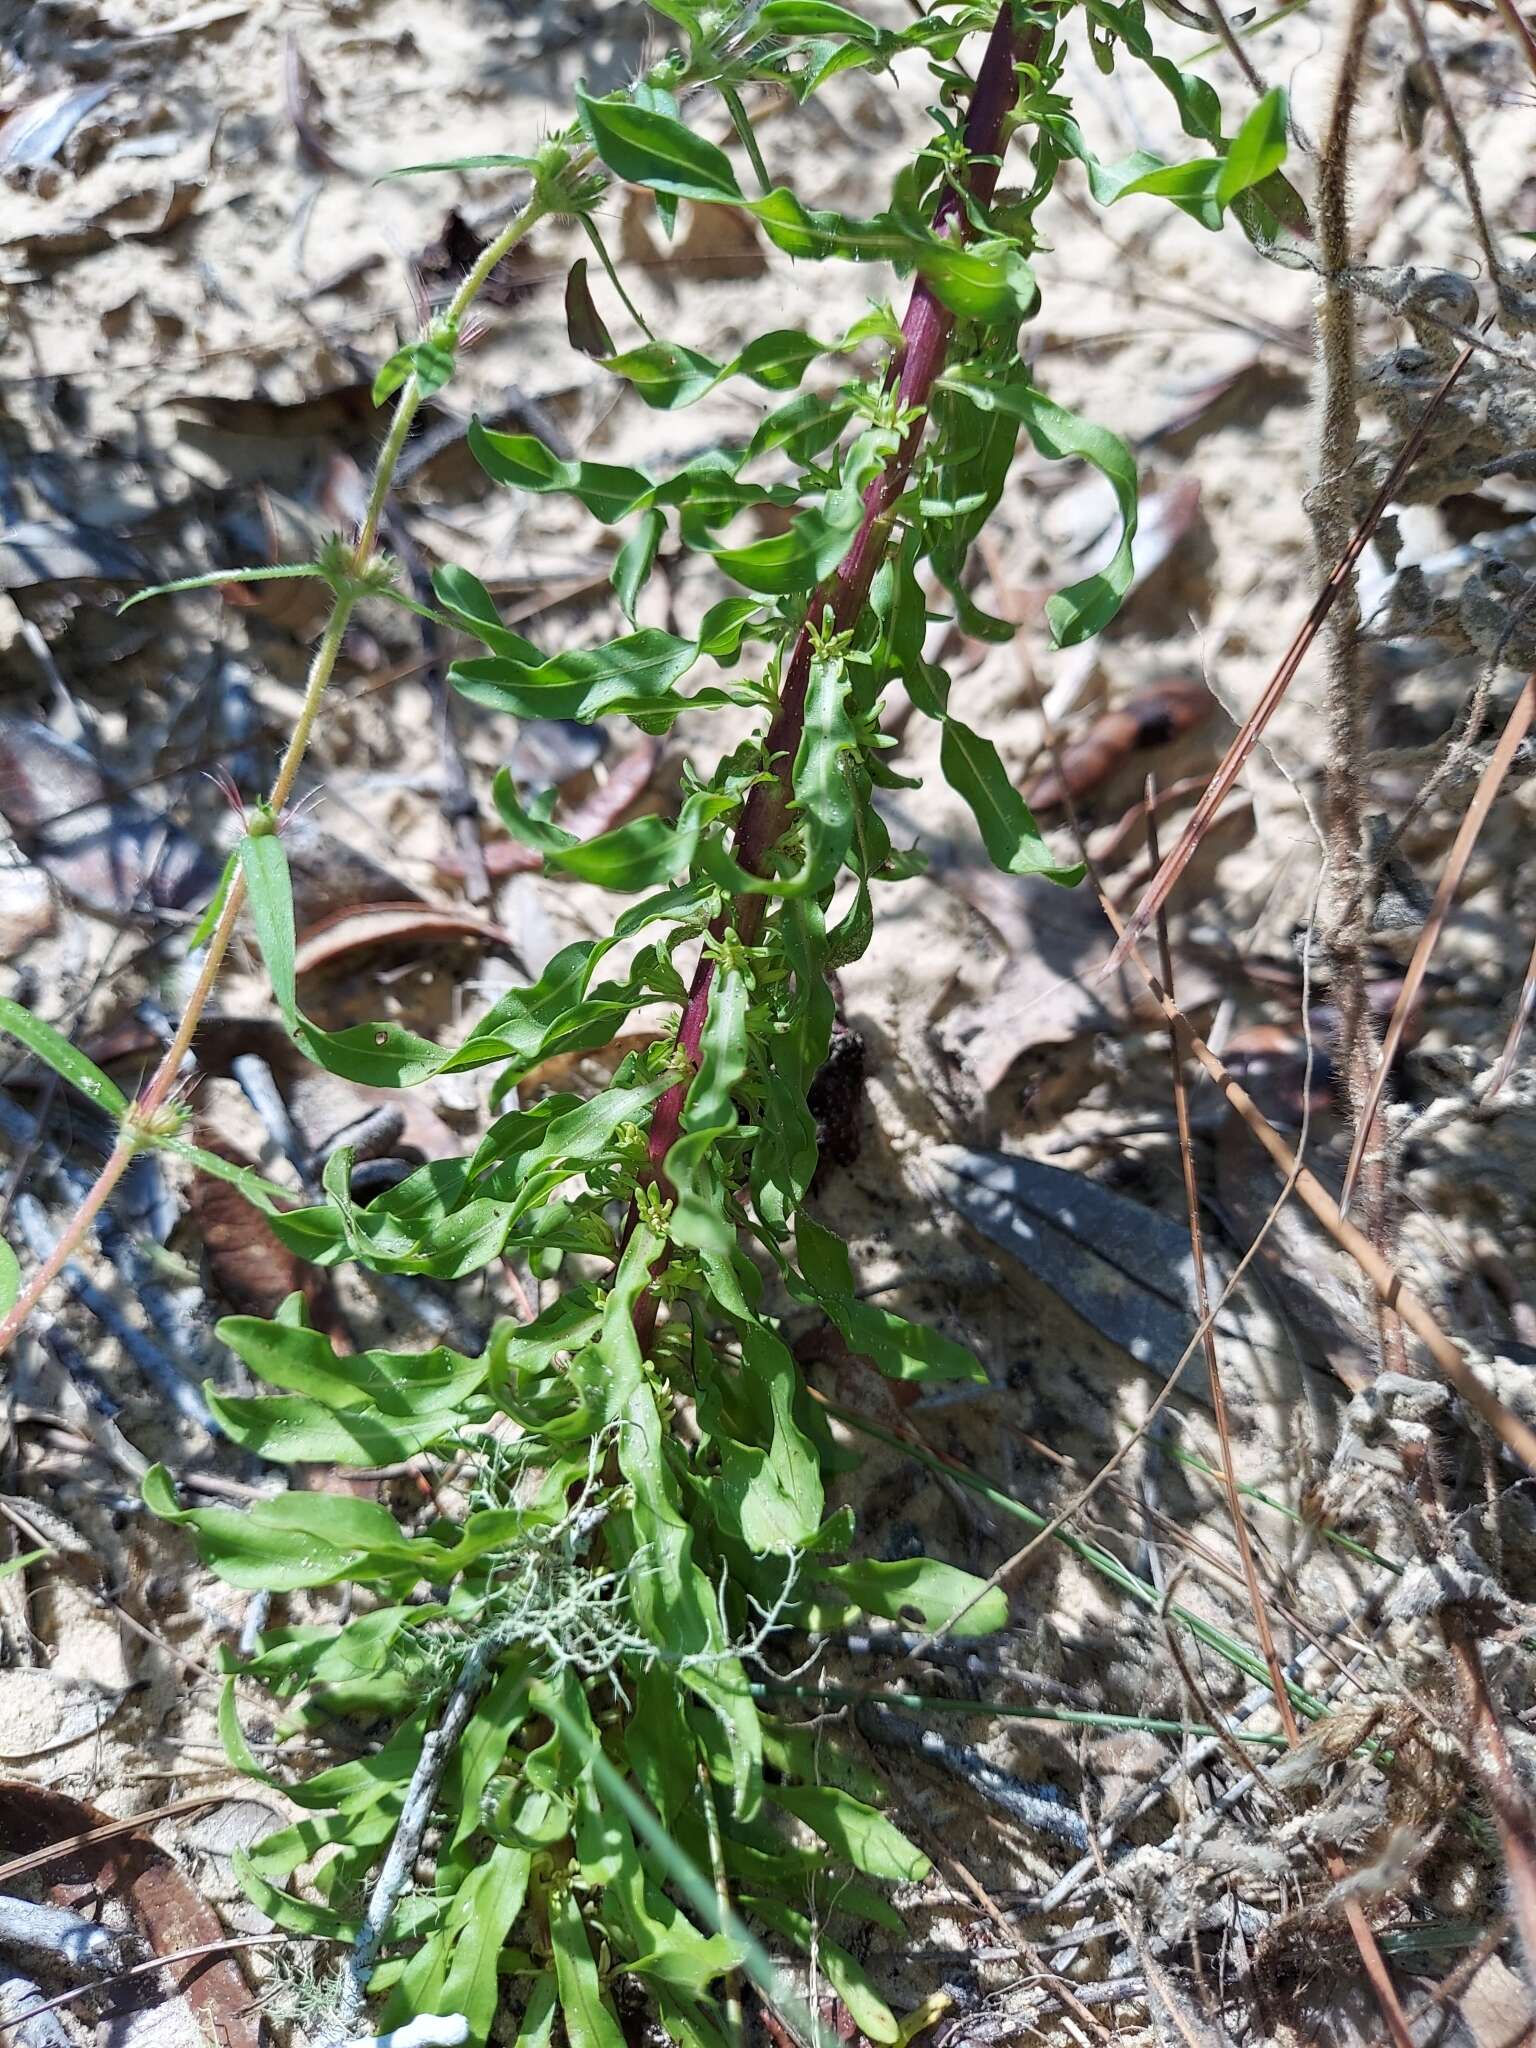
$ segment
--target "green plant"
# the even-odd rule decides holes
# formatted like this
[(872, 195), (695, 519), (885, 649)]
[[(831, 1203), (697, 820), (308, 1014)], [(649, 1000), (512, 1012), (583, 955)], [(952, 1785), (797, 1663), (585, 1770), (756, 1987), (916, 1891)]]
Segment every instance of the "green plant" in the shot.
[[(892, 680), (942, 729), (942, 766), (999, 867), (1070, 884), (988, 741), (949, 709), (947, 676), (923, 656), (931, 577), (973, 634), (1007, 637), (966, 591), (966, 554), (1001, 493), (1021, 428), (1044, 457), (1088, 460), (1113, 486), (1122, 527), (1113, 560), (1046, 608), (1061, 646), (1104, 627), (1129, 585), (1137, 481), (1124, 443), (1048, 400), (1019, 359), (1019, 329), (1037, 308), (1035, 217), (1064, 161), (1080, 162), (1099, 201), (1159, 193), (1213, 229), (1229, 207), (1267, 245), (1292, 214), (1281, 98), (1266, 96), (1227, 142), (1215, 93), (1156, 54), (1138, 0), (1063, 8), (953, 4), (890, 32), (827, 0), (712, 9), (656, 0), (685, 42), (627, 92), (581, 98), (579, 120), (530, 157), (487, 160), (527, 173), (532, 194), (444, 314), (379, 372), (376, 398), (399, 394), (359, 535), (279, 574), (323, 579), (335, 594), (298, 727), (271, 800), (250, 818), (200, 933), (206, 968), (172, 1053), (136, 1104), (40, 1021), (9, 1005), (0, 1021), (117, 1119), (121, 1135), (80, 1229), (138, 1148), (154, 1144), (235, 1181), (306, 1259), (456, 1280), (514, 1252), (567, 1283), (533, 1322), (498, 1327), (484, 1356), (337, 1354), (292, 1301), (275, 1320), (228, 1319), (220, 1334), (275, 1394), (208, 1400), (226, 1435), (269, 1459), (371, 1467), (431, 1450), (459, 1455), (465, 1511), (409, 1530), (376, 1503), (291, 1491), (244, 1511), (184, 1508), (158, 1468), (145, 1495), (231, 1584), (276, 1592), (352, 1584), (376, 1602), (344, 1625), (273, 1628), (244, 1672), (313, 1717), (346, 1713), (393, 1726), (378, 1752), (289, 1789), (308, 1815), (242, 1860), (250, 1892), (286, 1929), (351, 1945), (337, 2026), (355, 2030), (365, 1990), (388, 1993), (384, 2019), (459, 2012), (482, 2040), (504, 1995), (523, 2011), (523, 2039), (548, 2040), (557, 2010), (572, 2048), (617, 2048), (625, 1987), (638, 1986), (674, 2039), (712, 2045), (732, 2022), (736, 1974), (765, 1975), (743, 1919), (807, 1947), (868, 2038), (894, 2042), (899, 2026), (849, 1954), (819, 1933), (824, 1911), (902, 1925), (875, 1885), (919, 1879), (927, 1860), (881, 1812), (879, 1785), (758, 1704), (749, 1671), (779, 1630), (827, 1628), (858, 1612), (979, 1634), (1003, 1625), (1006, 1596), (937, 1561), (851, 1558), (852, 1517), (824, 1512), (823, 1473), (843, 1462), (779, 1332), (770, 1291), (818, 1310), (885, 1374), (914, 1382), (984, 1376), (962, 1346), (858, 1298), (846, 1249), (806, 1207), (818, 1153), (807, 1099), (834, 1017), (827, 976), (869, 944), (873, 887), (915, 871), (890, 840), (873, 793), (900, 785), (878, 719)], [(580, 844), (497, 778), (497, 810), (549, 869), (640, 896), (603, 939), (565, 947), (534, 986), (508, 993), (451, 1049), (387, 1023), (326, 1032), (298, 1007), (292, 901), (279, 821), (353, 610), (371, 600), (411, 606), (375, 543), (395, 464), (421, 399), (451, 378), (463, 317), (492, 265), (539, 219), (576, 219), (623, 301), (593, 210), (613, 178), (649, 188), (666, 223), (681, 199), (748, 211), (779, 250), (806, 261), (888, 259), (915, 278), (905, 319), (881, 305), (836, 339), (768, 332), (725, 363), (655, 337), (615, 350), (581, 263), (568, 290), (573, 336), (652, 408), (683, 408), (729, 377), (781, 396), (744, 448), (701, 455), (671, 476), (554, 455), (533, 436), (471, 429), (478, 462), (508, 489), (572, 494), (602, 524), (627, 528), (612, 580), (631, 629), (602, 647), (546, 652), (507, 628), (475, 577), (439, 569), (433, 618), (484, 648), (451, 671), (465, 696), (519, 716), (628, 717), (648, 732), (715, 707), (755, 711), (759, 730), (704, 774), (688, 769), (677, 819), (643, 818)], [(498, 1116), (471, 1157), (434, 1161), (366, 1206), (351, 1199), (349, 1154), (335, 1154), (312, 1207), (184, 1143), (172, 1088), (178, 1065), (246, 903), (287, 1029), (312, 1059), (342, 1077), (388, 1087), (493, 1065)], [(872, 219), (813, 209), (767, 175), (742, 94), (767, 81), (803, 100), (840, 72), (924, 52), (942, 92), (931, 136)], [(1205, 153), (1189, 164), (1098, 163), (1059, 87), (1067, 36), (1080, 29), (1105, 69), (1123, 52), (1151, 67)], [(518, 1081), (554, 1055), (604, 1046), (637, 1006), (678, 1003), (676, 1037), (623, 1061), (601, 1094), (517, 1101)], [(686, 636), (633, 626), (636, 600), (669, 529), (735, 586)], [(707, 90), (724, 99), (760, 191), (681, 116)], [(69, 1248), (21, 1287), (8, 1267), (8, 1339)], [(741, 544), (731, 522), (756, 505), (789, 515), (781, 532)], [(850, 378), (830, 391), (801, 388), (818, 359), (851, 360)], [(228, 1693), (223, 1724), (232, 1756), (258, 1776)], [(412, 1889), (426, 1830), (438, 1831), (433, 1883)], [(1004, 151), (1017, 134), (1024, 184), (999, 190)], [(974, 85), (958, 58), (973, 32), (988, 38)], [(283, 1887), (322, 1855), (310, 1897)]]

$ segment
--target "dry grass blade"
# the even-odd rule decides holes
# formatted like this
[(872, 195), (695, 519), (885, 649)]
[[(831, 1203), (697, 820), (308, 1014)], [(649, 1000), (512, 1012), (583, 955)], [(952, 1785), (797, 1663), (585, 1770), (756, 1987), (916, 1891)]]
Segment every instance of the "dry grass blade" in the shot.
[(1536, 1002), (1536, 947), (1533, 947), (1508, 1035), (1496, 1070), (1491, 1080), (1485, 1101), (1491, 1099), (1504, 1085), (1515, 1063), (1526, 1023)]
[[(1434, 899), (1411, 958), (1387, 1028), (1370, 1090), (1359, 1117), (1340, 1198), (1340, 1212), (1346, 1214), (1376, 1115), (1406, 1024), (1474, 847), (1514, 757), (1536, 717), (1536, 678), (1534, 674), (1524, 685), (1489, 760), (1454, 841)], [(1517, 1028), (1527, 1000), (1523, 990)]]
[[(1170, 1023), (1168, 1037), (1176, 1125), (1187, 1211), (1196, 1300), (1231, 1523), (1261, 1650), (1269, 1673), (1282, 1726), (1292, 1745), (1300, 1739), (1300, 1731), (1288, 1693), (1261, 1584), (1237, 1480), (1228, 1413), (1209, 1299), (1199, 1201), (1198, 1175), (1193, 1151), (1187, 1091), (1177, 1035)], [(1175, 1000), (1173, 964), (1165, 911), (1157, 912), (1157, 935), (1162, 978), (1171, 1000)], [(1149, 775), (1146, 788), (1147, 844), (1154, 871), (1159, 863), (1154, 778)]]
[(1377, 1246), (1343, 1215), (1336, 1200), (1304, 1164), (1170, 998), (1155, 975), (1141, 959), (1128, 926), (1106, 899), (1100, 898), (1119, 940), (1118, 949), (1135, 969), (1177, 1033), (1182, 1050), (1200, 1063), (1324, 1229), (1360, 1268), (1380, 1298), (1424, 1344), (1444, 1378), (1530, 1470), (1536, 1473), (1536, 1432), (1479, 1379), (1431, 1311)]
[(1494, 0), (1499, 12), (1520, 45), (1534, 76), (1536, 76), (1536, 36), (1512, 0)]
[(161, 1820), (189, 1813), (223, 1803), (228, 1796), (225, 1792), (188, 1796), (142, 1814), (101, 1826), (52, 1843), (0, 1865), (0, 1885), (8, 1884), (17, 1878), (96, 1844), (146, 1830)]
[(1105, 971), (1121, 966), (1172, 892), (1287, 691), (1317, 635), (1350, 580), (1359, 559), (1421, 449), (1437, 413), (1473, 357), (1471, 344), (1462, 350), (1438, 386), (1296, 634), (1255, 707), (1235, 737), (1173, 849), (1161, 865), (1126, 926)]

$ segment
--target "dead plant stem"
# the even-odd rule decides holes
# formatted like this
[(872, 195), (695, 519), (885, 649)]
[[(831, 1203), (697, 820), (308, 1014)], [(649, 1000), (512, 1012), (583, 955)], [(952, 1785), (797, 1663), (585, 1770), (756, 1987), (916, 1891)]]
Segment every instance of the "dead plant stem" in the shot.
[[(1300, 1731), (1287, 1688), (1258, 1571), (1237, 1479), (1228, 1413), (1207, 1281), (1197, 1169), (1194, 1156), (1185, 1076), (1177, 1035), (1170, 1024), (1168, 1031), (1171, 1078), (1190, 1239), (1197, 1312), (1200, 1320), (1213, 1412), (1233, 1533), (1261, 1650), (1271, 1680), (1281, 1726), (1292, 1745), (1300, 1740)], [(1162, 980), (1172, 1001), (1175, 994), (1173, 963), (1165, 910), (1159, 909), (1156, 923)], [(1154, 873), (1160, 862), (1154, 805), (1154, 777), (1147, 777), (1147, 842)]]
[(1355, 1135), (1340, 1197), (1341, 1212), (1346, 1213), (1372, 1128), (1406, 1024), (1481, 831), (1516, 754), (1536, 718), (1536, 677), (1534, 673), (1523, 686), (1488, 762), (1453, 843), (1432, 904), (1417, 941), (1392, 1012)]

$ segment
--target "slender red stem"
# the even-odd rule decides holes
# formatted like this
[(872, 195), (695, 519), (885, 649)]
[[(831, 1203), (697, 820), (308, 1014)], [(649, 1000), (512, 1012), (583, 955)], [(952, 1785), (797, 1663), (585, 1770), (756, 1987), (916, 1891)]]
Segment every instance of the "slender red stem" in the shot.
[[(943, 368), (956, 317), (922, 276), (915, 281), (902, 325), (902, 343), (895, 367), (897, 407), (915, 414), (895, 454), (865, 492), (863, 519), (840, 565), (814, 595), (794, 644), (765, 744), (773, 779), (752, 789), (732, 843), (736, 862), (748, 872), (759, 876), (790, 822), (794, 762), (802, 734), (815, 639), (830, 610), (832, 633), (844, 633), (856, 624), (889, 544), (892, 511), (905, 489), (923, 437), (932, 390)], [(990, 203), (997, 183), (1006, 122), (1017, 100), (1019, 63), (1035, 61), (1044, 33), (1038, 26), (1020, 29), (1006, 0), (991, 33), (966, 120), (964, 191), (951, 182), (932, 219), (935, 233), (966, 241), (972, 230), (966, 202)], [(692, 1068), (697, 1065), (716, 963), (707, 946), (695, 970), (676, 1037)], [(664, 1159), (679, 1135), (688, 1082), (685, 1077), (657, 1099), (647, 1147), (653, 1171), (664, 1186)], [(767, 897), (743, 893), (709, 927), (715, 941), (732, 928), (745, 945), (755, 943), (766, 915)], [(653, 1329), (657, 1304), (649, 1290), (637, 1304), (636, 1323), (645, 1342)]]

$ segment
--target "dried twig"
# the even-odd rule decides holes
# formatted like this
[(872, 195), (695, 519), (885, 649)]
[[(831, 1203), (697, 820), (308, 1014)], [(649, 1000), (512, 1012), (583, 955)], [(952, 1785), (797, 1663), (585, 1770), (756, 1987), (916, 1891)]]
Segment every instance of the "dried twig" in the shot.
[(493, 1629), (476, 1642), (467, 1654), (438, 1723), (425, 1738), (409, 1784), (389, 1851), (376, 1879), (356, 1938), (343, 1966), (341, 1998), (330, 2038), (343, 2042), (358, 2031), (376, 1958), (402, 1890), (412, 1877), (431, 1814), (440, 1779), (489, 1677), (496, 1658), (507, 1648), (507, 1640)]
[[(1523, 686), (1488, 762), (1452, 846), (1432, 904), (1417, 941), (1392, 1012), (1375, 1069), (1357, 1125), (1340, 1197), (1340, 1213), (1346, 1213), (1389, 1075), (1412, 1008), (1478, 838), (1515, 755), (1536, 717), (1536, 677), (1534, 673)], [(1502, 1064), (1490, 1087), (1496, 1089), (1505, 1070)]]
[[(1230, 1519), (1262, 1653), (1271, 1678), (1277, 1710), (1287, 1738), (1294, 1745), (1301, 1737), (1287, 1687), (1259, 1577), (1237, 1479), (1225, 1393), (1217, 1351), (1215, 1327), (1210, 1309), (1199, 1201), (1198, 1175), (1193, 1152), (1187, 1093), (1177, 1036), (1170, 1024), (1168, 1036), (1175, 1115), (1190, 1236), (1195, 1292)], [(1173, 964), (1165, 910), (1158, 910), (1157, 933), (1162, 978), (1172, 1000), (1175, 994)], [(1148, 775), (1146, 793), (1147, 843), (1154, 871), (1160, 862), (1154, 806), (1155, 778)]]
[(1436, 415), (1471, 360), (1474, 346), (1468, 344), (1447, 371), (1323, 586), (1252, 712), (1239, 730), (1176, 843), (1142, 897), (1104, 971), (1109, 972), (1123, 964), (1132, 947), (1144, 935), (1159, 907), (1166, 903), (1288, 689), (1335, 602), (1352, 577), (1360, 557), (1421, 450)]

